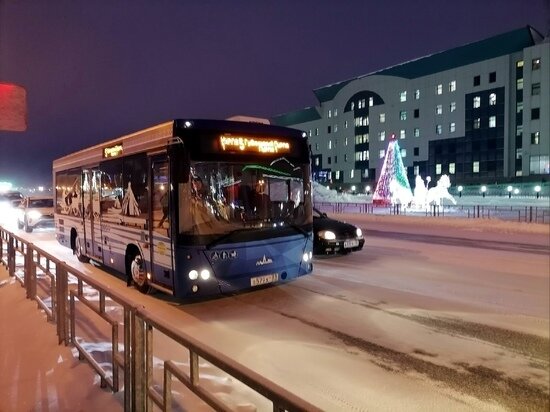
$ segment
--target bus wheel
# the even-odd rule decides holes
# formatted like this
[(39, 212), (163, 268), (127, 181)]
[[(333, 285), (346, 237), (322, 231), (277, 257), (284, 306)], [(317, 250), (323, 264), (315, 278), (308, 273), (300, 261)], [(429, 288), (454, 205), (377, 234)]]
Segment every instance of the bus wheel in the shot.
[(139, 252), (134, 252), (134, 255), (131, 261), (130, 266), (130, 271), (132, 279), (136, 287), (140, 292), (145, 294), (150, 291), (150, 287), (148, 283), (146, 274), (145, 267), (142, 256)]
[(83, 247), (81, 238), (77, 235), (76, 236), (74, 242), (74, 247), (73, 252), (76, 256), (79, 261), (85, 263), (89, 262), (89, 258), (83, 254)]

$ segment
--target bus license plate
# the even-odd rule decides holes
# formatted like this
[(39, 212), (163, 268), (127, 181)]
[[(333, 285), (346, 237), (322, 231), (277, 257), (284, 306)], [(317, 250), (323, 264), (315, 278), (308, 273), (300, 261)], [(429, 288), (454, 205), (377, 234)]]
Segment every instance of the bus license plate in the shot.
[(344, 241), (344, 248), (353, 248), (358, 246), (359, 245), (359, 241), (355, 239), (351, 240), (348, 240)]
[(278, 273), (272, 273), (274, 274), (270, 274), (251, 278), (251, 285), (252, 287), (272, 283), (278, 281), (279, 278)]

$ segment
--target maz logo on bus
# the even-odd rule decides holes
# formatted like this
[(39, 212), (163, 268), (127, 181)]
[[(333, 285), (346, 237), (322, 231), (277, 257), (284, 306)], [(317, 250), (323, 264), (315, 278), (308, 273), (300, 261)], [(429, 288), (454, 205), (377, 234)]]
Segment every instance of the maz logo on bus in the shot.
[(220, 135), (220, 144), (223, 151), (233, 151), (237, 150), (245, 152), (272, 153), (284, 153), (290, 151), (290, 143), (276, 139), (260, 139), (252, 137)]

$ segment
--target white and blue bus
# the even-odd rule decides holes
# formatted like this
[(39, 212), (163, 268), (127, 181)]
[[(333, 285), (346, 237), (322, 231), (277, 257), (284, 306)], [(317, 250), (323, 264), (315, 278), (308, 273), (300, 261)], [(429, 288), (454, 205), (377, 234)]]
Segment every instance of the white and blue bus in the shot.
[(144, 294), (154, 288), (181, 298), (213, 296), (291, 280), (312, 272), (312, 210), (309, 149), (306, 136), (299, 130), (258, 123), (222, 120), (194, 120), (178, 119), (127, 135), (53, 161), (56, 204), (55, 216), (56, 236), (60, 243), (71, 248), (80, 261), (92, 260), (121, 273)]

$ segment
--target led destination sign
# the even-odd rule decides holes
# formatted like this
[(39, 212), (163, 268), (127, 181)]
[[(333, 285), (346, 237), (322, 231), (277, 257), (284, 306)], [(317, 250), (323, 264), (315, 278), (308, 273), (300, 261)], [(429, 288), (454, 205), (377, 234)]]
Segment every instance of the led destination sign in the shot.
[(219, 141), (222, 151), (236, 151), (262, 153), (286, 153), (290, 151), (290, 142), (279, 140), (274, 138), (270, 139), (264, 139), (252, 137), (220, 135)]
[(105, 147), (103, 150), (103, 158), (109, 158), (116, 157), (121, 155), (123, 151), (123, 147), (122, 144), (117, 144), (109, 147)]

